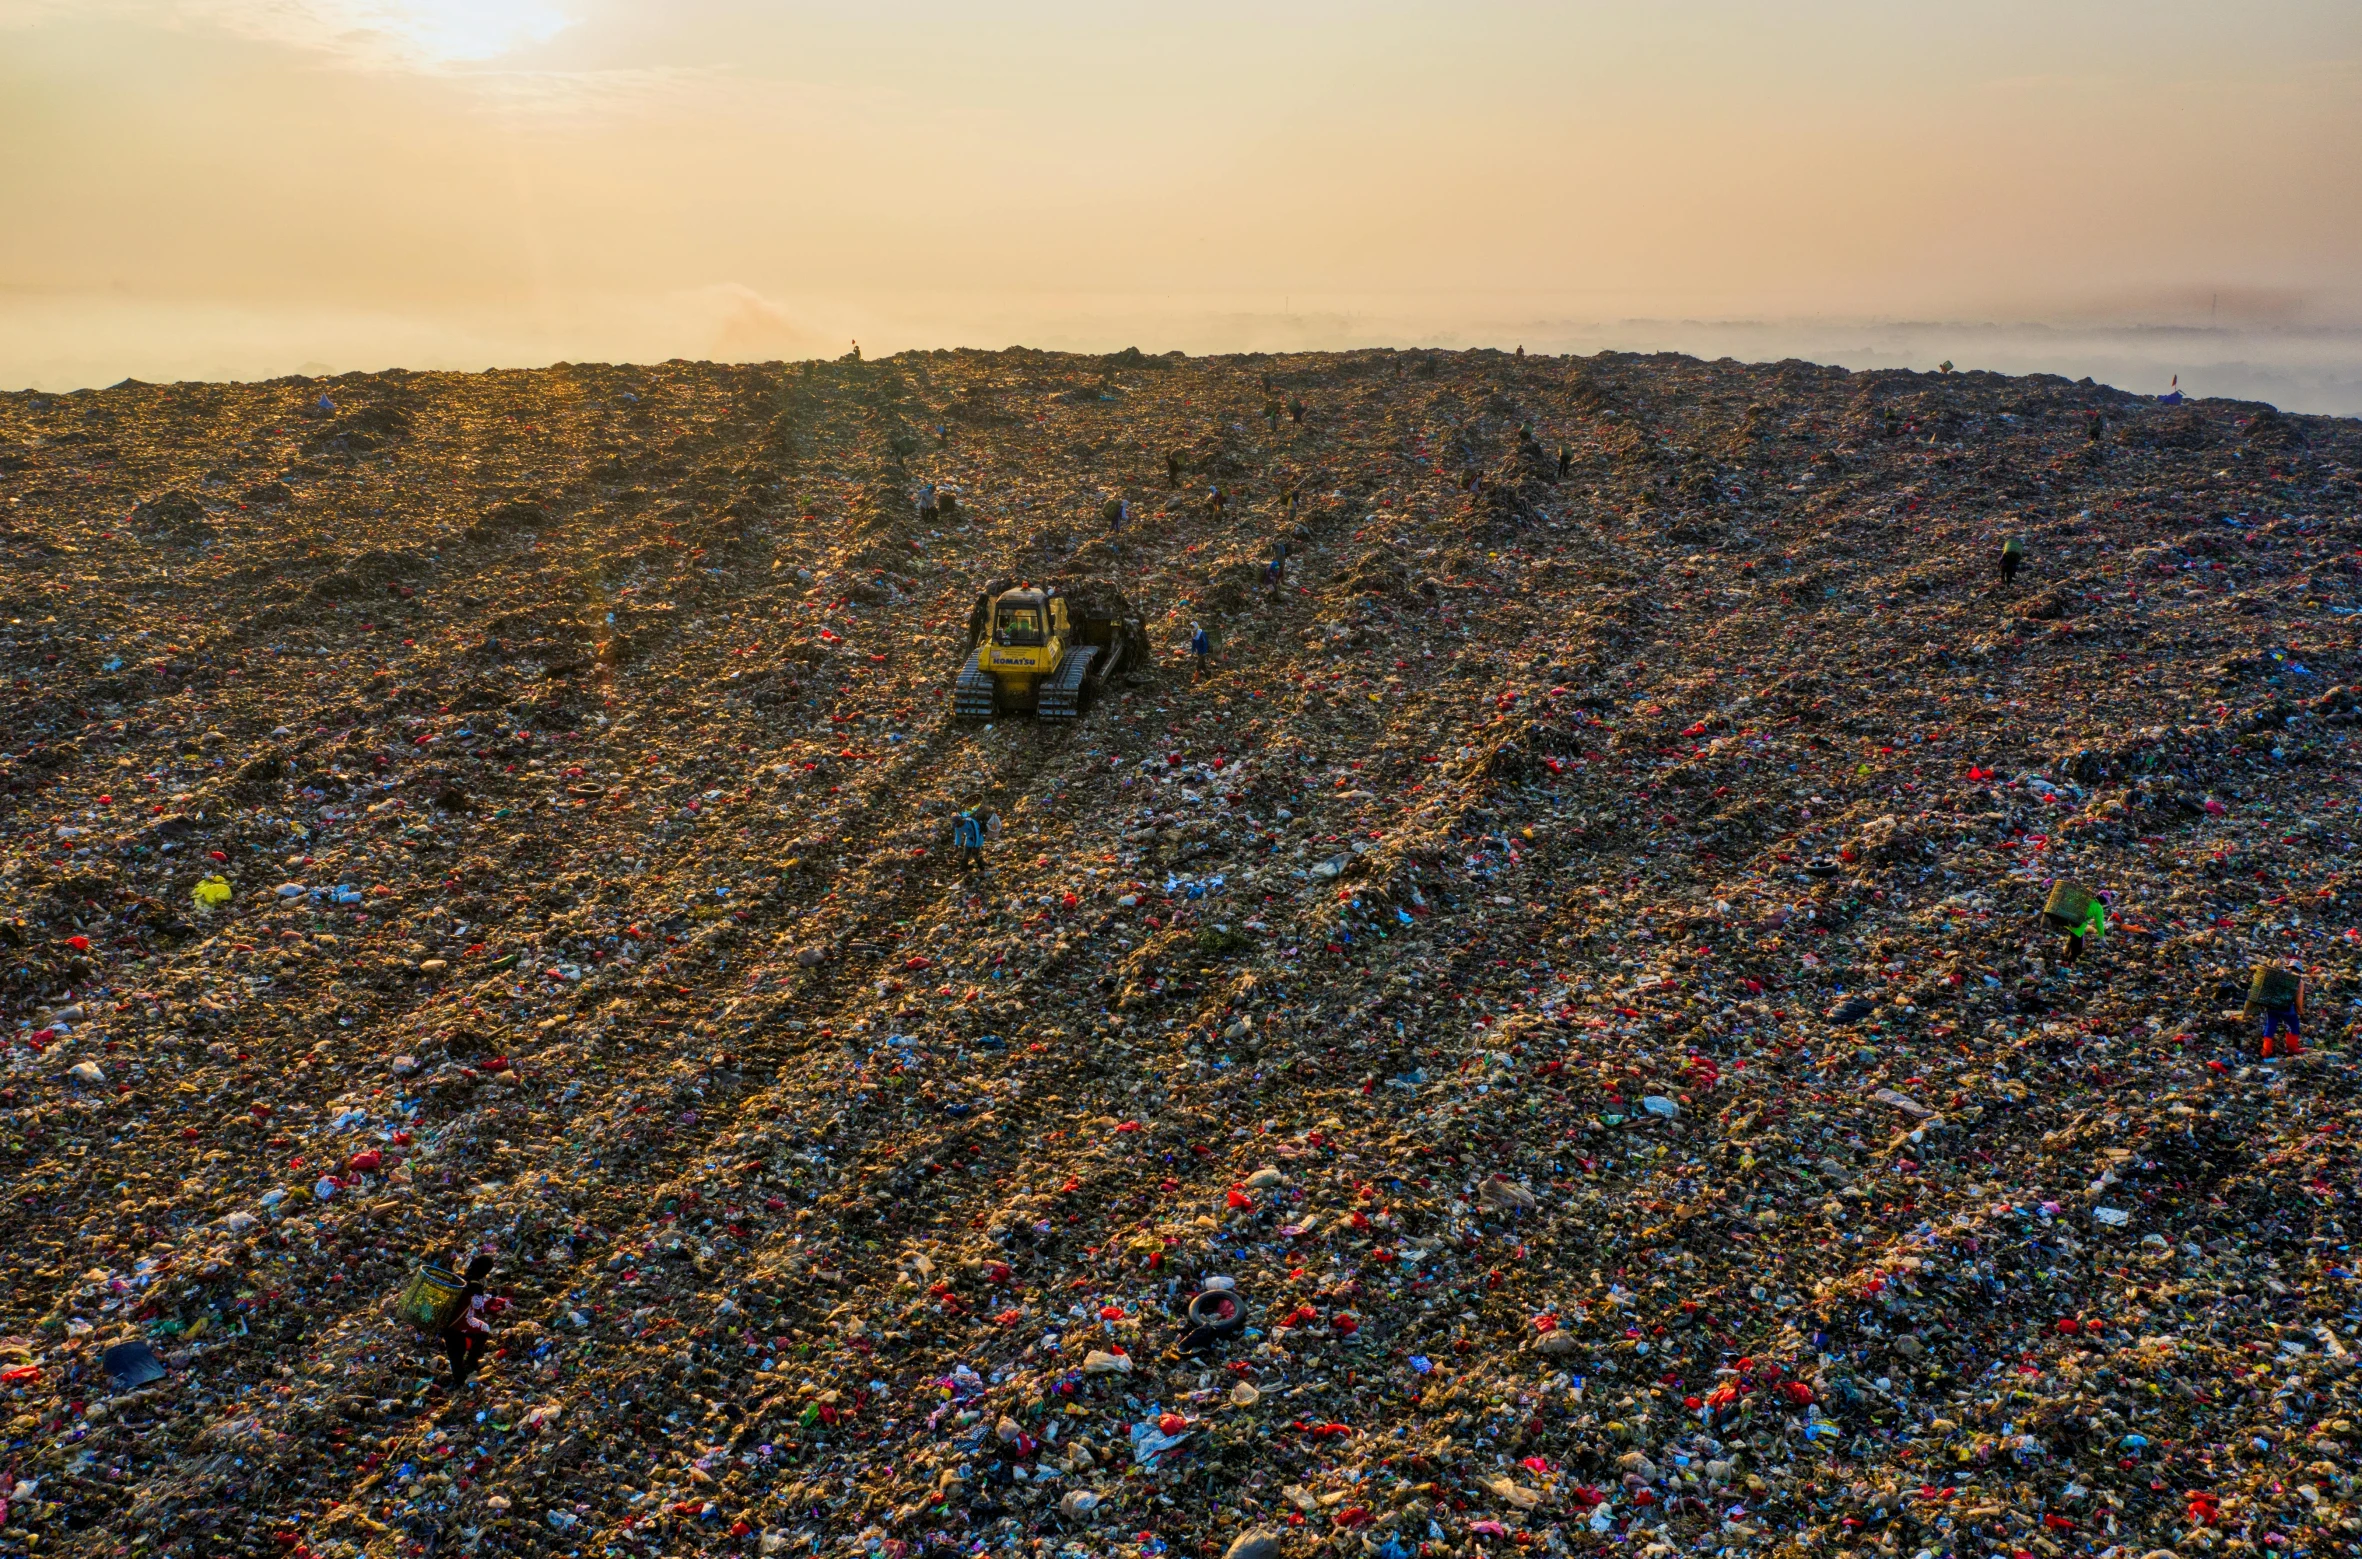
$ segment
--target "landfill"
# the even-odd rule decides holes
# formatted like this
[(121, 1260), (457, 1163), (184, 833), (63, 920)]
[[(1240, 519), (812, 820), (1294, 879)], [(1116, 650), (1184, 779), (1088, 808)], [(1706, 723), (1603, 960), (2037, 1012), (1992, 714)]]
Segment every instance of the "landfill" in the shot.
[[(2362, 611), (2362, 423), (2038, 377), (1495, 351), (1203, 357), (1004, 350), (765, 365), (578, 365), (0, 395), (0, 1481), (0, 1553), (168, 1556), (1050, 1555), (1254, 1559), (1590, 1553), (2141, 1559), (2357, 1554), (2356, 1026), (2356, 614)], [(1136, 602), (1152, 656), (1071, 721), (952, 717), (979, 591), (1012, 579)], [(2264, 1048), (2256, 997), (2301, 1029)]]

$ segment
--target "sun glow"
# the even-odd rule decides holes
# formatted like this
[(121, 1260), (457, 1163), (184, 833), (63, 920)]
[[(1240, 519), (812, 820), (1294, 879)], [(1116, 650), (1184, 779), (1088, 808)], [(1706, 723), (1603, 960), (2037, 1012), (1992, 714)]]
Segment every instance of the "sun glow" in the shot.
[(570, 25), (572, 18), (548, 0), (376, 0), (360, 8), (374, 14), (373, 25), (423, 60), (440, 63), (468, 63), (494, 59), (528, 45), (547, 41)]
[(574, 23), (574, 17), (553, 0), (193, 0), (184, 11), (251, 36), (342, 54), (369, 62), (429, 69), (487, 63), (551, 39)]

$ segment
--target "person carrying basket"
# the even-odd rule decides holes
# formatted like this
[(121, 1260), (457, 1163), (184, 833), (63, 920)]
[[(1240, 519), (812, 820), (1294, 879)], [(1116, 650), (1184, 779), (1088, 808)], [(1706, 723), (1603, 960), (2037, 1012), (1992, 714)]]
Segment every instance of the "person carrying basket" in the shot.
[(2306, 984), (2300, 972), (2276, 963), (2256, 965), (2242, 1016), (2252, 1018), (2260, 1013), (2262, 1019), (2261, 1058), (2273, 1059), (2277, 1050), (2291, 1058), (2302, 1054), (2301, 1021)]
[[(396, 1308), (422, 1332), (439, 1340), (452, 1370), (451, 1387), (455, 1390), (464, 1385), (478, 1364), (493, 1332), (489, 1321), (506, 1308), (506, 1301), (487, 1295), (482, 1284), (493, 1268), (495, 1257), (488, 1251), (480, 1251), (467, 1261), (463, 1278), (448, 1269), (430, 1264), (417, 1271)], [(459, 1255), (454, 1253), (450, 1263), (457, 1268)]]
[(2044, 921), (2053, 929), (2062, 933), (2064, 938), (2060, 952), (2061, 961), (2070, 965), (2079, 961), (2085, 937), (2101, 938), (2105, 935), (2107, 906), (2105, 896), (2069, 879), (2061, 879), (2053, 885), (2043, 911)]

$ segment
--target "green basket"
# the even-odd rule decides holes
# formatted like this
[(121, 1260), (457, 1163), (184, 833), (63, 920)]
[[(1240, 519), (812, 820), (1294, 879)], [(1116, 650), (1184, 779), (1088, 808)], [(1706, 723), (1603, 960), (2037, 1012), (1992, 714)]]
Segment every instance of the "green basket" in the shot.
[(2260, 964), (2253, 971), (2247, 1004), (2250, 1009), (2270, 1009), (2292, 1007), (2298, 999), (2301, 987), (2298, 975), (2287, 967), (2276, 964)]
[(2056, 929), (2070, 932), (2080, 929), (2087, 921), (2093, 906), (2097, 901), (2096, 896), (2084, 886), (2071, 880), (2061, 879), (2053, 885), (2043, 911), (2045, 919)]
[(465, 1284), (454, 1273), (429, 1265), (416, 1272), (396, 1303), (397, 1313), (426, 1333), (441, 1333), (458, 1317), (466, 1301)]

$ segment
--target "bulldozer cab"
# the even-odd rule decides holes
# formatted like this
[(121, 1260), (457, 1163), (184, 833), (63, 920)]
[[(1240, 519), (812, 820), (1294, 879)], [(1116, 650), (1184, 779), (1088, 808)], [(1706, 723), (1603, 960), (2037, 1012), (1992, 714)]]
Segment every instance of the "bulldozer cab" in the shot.
[(994, 609), (993, 642), (1005, 646), (1042, 646), (1046, 639), (1047, 604), (1039, 592), (1013, 591), (1001, 596)]

